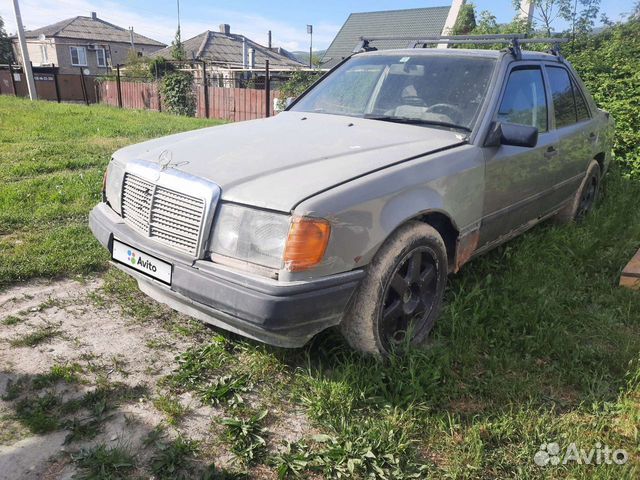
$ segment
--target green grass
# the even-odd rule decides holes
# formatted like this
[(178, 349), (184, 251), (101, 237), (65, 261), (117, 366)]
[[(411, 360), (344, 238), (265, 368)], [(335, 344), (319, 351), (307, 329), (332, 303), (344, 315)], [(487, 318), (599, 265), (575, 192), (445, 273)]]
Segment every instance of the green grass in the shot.
[(87, 217), (90, 210), (99, 200), (104, 169), (113, 151), (132, 143), (177, 132), (214, 125), (219, 122), (138, 111), (127, 111), (98, 105), (86, 106), (37, 102), (6, 96), (0, 96), (0, 289), (12, 283), (36, 277), (52, 277), (71, 274), (81, 274), (105, 268), (107, 257), (104, 251), (92, 237), (87, 226)]
[[(618, 288), (619, 272), (640, 246), (640, 178), (621, 174), (615, 166), (607, 177), (598, 209), (583, 223), (566, 227), (544, 225), (469, 264), (449, 281), (444, 310), (426, 348), (380, 361), (351, 352), (335, 331), (324, 332), (303, 349), (287, 350), (267, 347), (223, 333), (207, 338), (199, 328), (152, 302), (129, 301), (140, 297), (130, 279), (114, 271), (107, 272), (104, 290), (96, 296), (96, 302), (118, 302), (135, 321), (160, 321), (172, 331), (187, 336), (195, 345), (177, 357), (174, 370), (160, 385), (173, 396), (188, 391), (225, 412), (230, 424), (222, 425), (229, 447), (252, 468), (270, 468), (274, 474), (305, 477), (310, 473), (329, 478), (611, 478), (636, 478), (640, 475), (638, 437), (640, 418), (640, 293)], [(86, 214), (99, 194), (100, 172), (114, 147), (180, 129), (203, 126), (206, 122), (149, 113), (37, 103), (0, 96), (0, 283), (8, 284), (36, 276), (79, 273), (103, 269), (106, 257), (86, 228)], [(57, 427), (61, 413), (86, 407), (97, 418), (120, 401), (134, 400), (145, 393), (114, 390), (107, 386), (94, 390), (76, 404), (65, 407), (51, 398), (20, 404), (20, 423), (37, 432)], [(556, 441), (565, 449), (572, 441), (587, 451), (598, 444), (624, 449), (631, 455), (627, 466), (580, 464), (537, 467), (532, 460), (541, 444)], [(303, 411), (315, 432), (272, 454), (255, 435), (271, 443), (273, 422), (293, 408)], [(159, 472), (169, 468), (190, 476), (201, 449), (185, 440), (175, 445), (160, 441), (152, 468)], [(79, 437), (94, 434), (93, 425), (71, 427)], [(65, 146), (76, 123), (81, 141)], [(267, 408), (270, 416), (253, 421), (252, 415)], [(13, 400), (21, 395), (16, 384), (7, 393)], [(45, 190), (29, 196), (29, 188), (36, 184)], [(31, 205), (32, 215), (17, 203)], [(240, 404), (244, 396), (251, 407)]]
[(176, 425), (186, 415), (189, 410), (188, 406), (184, 406), (176, 396), (163, 394), (157, 397), (152, 401), (155, 407), (166, 415), (167, 421), (170, 425)]

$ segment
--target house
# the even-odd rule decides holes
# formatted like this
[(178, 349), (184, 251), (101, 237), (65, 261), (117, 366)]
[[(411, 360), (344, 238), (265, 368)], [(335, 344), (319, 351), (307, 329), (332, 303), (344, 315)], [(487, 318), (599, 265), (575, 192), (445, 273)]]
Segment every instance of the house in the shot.
[[(63, 74), (79, 74), (79, 68), (83, 69), (85, 75), (96, 75), (107, 74), (114, 65), (126, 63), (128, 54), (132, 49), (140, 55), (147, 55), (166, 46), (164, 43), (151, 39), (131, 30), (117, 26), (98, 18), (96, 12), (92, 12), (90, 17), (79, 16), (61, 21), (35, 30), (27, 31), (25, 35), (30, 59), (34, 66), (50, 66), (57, 67), (57, 72)], [(21, 57), (17, 38), (12, 37), (14, 53), (19, 62)]]
[[(464, 0), (453, 0), (451, 6), (446, 6), (357, 13), (350, 14), (346, 21), (332, 42), (322, 58), (322, 68), (331, 68), (337, 64), (343, 59), (351, 55), (362, 37), (407, 36), (415, 38), (450, 34)], [(380, 50), (407, 47), (409, 42), (405, 40), (385, 40), (375, 42), (374, 46)]]
[[(218, 31), (212, 31), (208, 30), (194, 37), (182, 42), (188, 61), (192, 62), (197, 78), (201, 70), (197, 63), (205, 62), (208, 76), (211, 85), (225, 86), (239, 86), (254, 79), (261, 77), (260, 71), (264, 72), (266, 60), (269, 60), (270, 72), (277, 77), (280, 73), (287, 77), (290, 72), (305, 67), (291, 54), (281, 49), (262, 45), (240, 34), (231, 33), (230, 24), (221, 24)], [(150, 56), (155, 58), (160, 57), (167, 59), (172, 59), (172, 46), (153, 52)]]

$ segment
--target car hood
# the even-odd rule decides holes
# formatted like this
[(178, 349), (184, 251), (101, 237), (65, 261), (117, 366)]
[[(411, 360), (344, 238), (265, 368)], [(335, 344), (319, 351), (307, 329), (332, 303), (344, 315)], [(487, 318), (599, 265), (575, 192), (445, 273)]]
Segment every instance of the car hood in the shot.
[(230, 124), (186, 132), (149, 141), (123, 148), (114, 154), (114, 160), (123, 165), (132, 160), (140, 160), (169, 162), (168, 167), (211, 180), (221, 187), (223, 200), (288, 212), (300, 202), (320, 191), (400, 161), (464, 143), (466, 135), (447, 130), (342, 116), (293, 112), (284, 112), (272, 118)]

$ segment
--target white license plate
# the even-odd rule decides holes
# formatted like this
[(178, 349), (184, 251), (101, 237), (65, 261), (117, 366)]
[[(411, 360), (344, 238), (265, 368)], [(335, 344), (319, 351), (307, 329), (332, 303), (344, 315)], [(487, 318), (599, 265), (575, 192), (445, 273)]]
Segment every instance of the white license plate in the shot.
[(167, 284), (171, 284), (172, 270), (172, 265), (159, 259), (114, 239), (112, 258), (116, 261)]

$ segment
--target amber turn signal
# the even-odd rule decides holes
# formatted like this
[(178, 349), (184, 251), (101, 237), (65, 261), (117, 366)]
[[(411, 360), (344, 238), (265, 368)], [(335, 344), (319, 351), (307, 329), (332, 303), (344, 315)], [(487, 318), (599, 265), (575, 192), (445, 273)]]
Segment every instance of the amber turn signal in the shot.
[(291, 224), (285, 249), (284, 256), (284, 264), (286, 269), (290, 271), (299, 271), (308, 269), (320, 263), (324, 255), (329, 240), (331, 228), (329, 222), (323, 219), (319, 219), (306, 217), (294, 217)]

